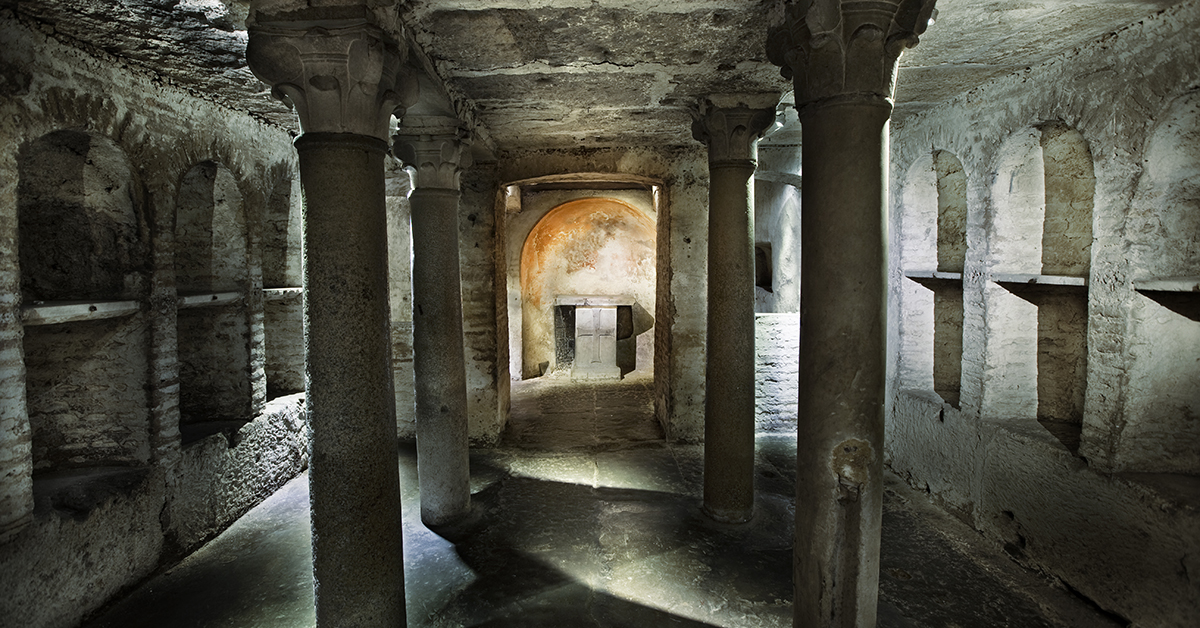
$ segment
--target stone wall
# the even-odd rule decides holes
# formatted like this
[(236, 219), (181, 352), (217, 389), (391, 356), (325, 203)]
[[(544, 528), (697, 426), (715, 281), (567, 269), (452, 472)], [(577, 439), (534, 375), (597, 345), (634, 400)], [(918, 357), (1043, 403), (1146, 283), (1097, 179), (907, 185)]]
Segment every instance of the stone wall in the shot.
[(800, 286), (800, 201), (801, 191), (798, 185), (800, 177), (800, 147), (796, 145), (760, 145), (758, 152), (758, 166), (754, 177), (755, 225), (756, 248), (762, 248), (766, 260), (756, 261), (756, 266), (764, 261), (769, 268), (770, 286), (764, 287), (756, 286), (756, 312), (765, 313), (799, 312)]
[(796, 428), (799, 385), (798, 371), (800, 330), (798, 313), (784, 314), (758, 313), (755, 318), (756, 371), (755, 375), (756, 397), (756, 432), (795, 432)]
[[(1200, 440), (1194, 413), (1200, 406), (1200, 331), (1192, 286), (1200, 282), (1200, 193), (1197, 99), (1200, 71), (1194, 52), (1200, 30), (1200, 3), (1187, 1), (1046, 63), (978, 87), (952, 102), (896, 124), (892, 130), (890, 302), (889, 381), (886, 458), (892, 468), (1008, 551), (1015, 559), (1053, 575), (1102, 607), (1142, 626), (1192, 626), (1200, 622), (1196, 573), (1200, 566), (1200, 504), (1196, 481)], [(951, 362), (962, 369), (958, 395), (937, 383), (952, 376)], [(956, 255), (955, 239), (966, 243), (961, 269), (943, 262)], [(962, 228), (959, 238), (943, 235)]]
[[(300, 266), (294, 228), (266, 230), (262, 227), (271, 190), (291, 189), (297, 162), (288, 132), (169, 84), (162, 77), (96, 51), (84, 52), (0, 11), (0, 195), (0, 591), (0, 624), (35, 627), (68, 627), (153, 571), (163, 560), (212, 536), (305, 465), (305, 432), (299, 400), (282, 400), (263, 413), (266, 396), (266, 325), (263, 292), (263, 247), (274, 250), (272, 281), (293, 281)], [(236, 423), (207, 425), (210, 434), (184, 447), (180, 427), (181, 398), (196, 381), (181, 364), (220, 342), (237, 350), (209, 352), (214, 356), (238, 355), (236, 367), (221, 366), (220, 389), (237, 389)], [(38, 225), (44, 207), (78, 216), (78, 221), (64, 221), (66, 241)], [(56, 277), (51, 270), (67, 257), (79, 254), (73, 275)], [(189, 292), (207, 293), (209, 304), (180, 311)], [(38, 178), (56, 172), (59, 189), (51, 192)], [(58, 170), (44, 168), (48, 153), (61, 155)], [(177, 235), (187, 251), (176, 259)], [(184, 232), (175, 230), (182, 207)], [(215, 302), (210, 293), (229, 292)]]
[(505, 326), (506, 317), (502, 290), (496, 283), (505, 271), (504, 242), (502, 230), (498, 228), (498, 218), (503, 216), (503, 209), (497, 210), (499, 187), (495, 162), (476, 163), (462, 174), (459, 208), (459, 250), (468, 413), (468, 434), (473, 444), (491, 444), (496, 442), (507, 421), (509, 410), (508, 344)]

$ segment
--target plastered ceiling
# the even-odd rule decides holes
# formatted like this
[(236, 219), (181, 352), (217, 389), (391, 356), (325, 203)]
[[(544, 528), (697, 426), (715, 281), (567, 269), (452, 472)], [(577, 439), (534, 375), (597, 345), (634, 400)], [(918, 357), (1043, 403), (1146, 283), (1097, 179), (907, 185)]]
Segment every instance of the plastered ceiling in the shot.
[[(446, 85), (445, 91), (481, 125), (478, 135), (496, 151), (626, 145), (691, 145), (689, 106), (700, 96), (715, 93), (786, 92), (790, 85), (766, 59), (765, 34), (778, 10), (776, 0), (411, 0), (395, 5), (420, 51), (416, 57)], [(294, 115), (269, 97), (269, 90), (249, 72), (244, 59), (247, 0), (9, 0), (5, 5), (46, 32), (147, 68), (203, 96), (297, 130)], [(1172, 5), (1181, 0), (937, 0), (938, 16), (917, 47), (903, 54), (896, 96), (899, 118), (954, 97), (991, 78), (1042, 63)]]

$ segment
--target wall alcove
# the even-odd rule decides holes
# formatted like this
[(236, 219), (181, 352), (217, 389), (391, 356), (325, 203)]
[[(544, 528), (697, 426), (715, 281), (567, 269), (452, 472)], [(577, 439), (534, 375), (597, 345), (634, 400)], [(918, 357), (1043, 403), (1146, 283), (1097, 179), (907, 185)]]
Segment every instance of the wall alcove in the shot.
[(184, 442), (190, 442), (212, 432), (223, 422), (245, 422), (251, 416), (251, 396), (248, 309), (246, 303), (248, 280), (246, 225), (242, 198), (232, 173), (217, 162), (205, 161), (191, 168), (181, 180), (176, 206), (175, 241), (175, 275), (179, 302), (177, 335), (180, 376), (180, 419)]
[(268, 199), (262, 237), (263, 259), (265, 366), (267, 397), (271, 398), (303, 391), (305, 387), (304, 371), (303, 302), (303, 261), (302, 194), (298, 176), (284, 176), (276, 183)]
[(963, 335), (963, 290), (962, 279), (967, 248), (966, 233), (967, 207), (965, 173), (960, 161), (949, 151), (937, 150), (917, 160), (910, 168), (903, 194), (905, 237), (901, 252), (903, 273), (909, 280), (904, 287), (905, 346), (901, 354), (902, 380), (907, 388), (933, 391), (945, 402), (956, 408), (960, 406)]
[(1095, 181), (1091, 152), (1080, 132), (1054, 122), (1016, 134), (1002, 147), (998, 174), (991, 190), (994, 207), (993, 231), (990, 235), (992, 287), (988, 287), (989, 313), (989, 352), (987, 368), (994, 377), (984, 412), (998, 417), (1035, 418), (1073, 452), (1079, 450), (1084, 410), (1087, 368), (1088, 282), (1090, 269)]
[(1146, 144), (1144, 170), (1124, 227), (1129, 238), (1132, 285), (1135, 291), (1129, 314), (1129, 339), (1126, 347), (1130, 357), (1123, 423), (1113, 426), (1117, 468), (1136, 471), (1200, 474), (1200, 380), (1200, 251), (1200, 92), (1192, 92), (1175, 99), (1153, 129)]
[(140, 467), (150, 462), (148, 401), (146, 391), (150, 334), (142, 304), (145, 299), (149, 230), (144, 214), (142, 190), (123, 151), (108, 139), (79, 131), (52, 132), (24, 147), (20, 153), (18, 192), (18, 233), (26, 378), (26, 406), (31, 429), (35, 487), (41, 479), (105, 467)]

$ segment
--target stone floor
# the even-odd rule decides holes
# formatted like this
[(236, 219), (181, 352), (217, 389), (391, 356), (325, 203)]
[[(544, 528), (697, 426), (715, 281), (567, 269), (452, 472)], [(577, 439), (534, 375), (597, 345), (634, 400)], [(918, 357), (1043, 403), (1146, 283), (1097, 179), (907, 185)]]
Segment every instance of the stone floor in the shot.
[[(795, 434), (763, 435), (757, 441), (757, 512), (750, 524), (722, 525), (703, 517), (698, 508), (702, 469), (701, 447), (666, 445), (652, 415), (651, 380), (634, 376), (618, 384), (576, 385), (549, 377), (513, 385), (513, 417), (500, 447), (471, 452), (474, 514), (470, 522), (434, 533), (420, 524), (414, 447), (402, 447), (401, 471), (406, 530), (405, 553), (409, 626), (418, 627), (790, 627)], [(964, 526), (891, 475), (886, 484), (879, 618), (881, 628), (1103, 627), (1120, 625), (1041, 577), (1021, 570)], [(175, 568), (165, 570), (84, 626), (88, 628), (305, 627), (314, 625), (306, 476), (300, 476)]]

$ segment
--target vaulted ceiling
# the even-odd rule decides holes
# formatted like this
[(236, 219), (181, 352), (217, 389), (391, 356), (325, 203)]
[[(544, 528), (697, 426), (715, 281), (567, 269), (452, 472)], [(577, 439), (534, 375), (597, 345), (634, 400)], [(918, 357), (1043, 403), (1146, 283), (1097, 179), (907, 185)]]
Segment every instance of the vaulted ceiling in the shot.
[[(691, 143), (689, 108), (697, 97), (714, 93), (785, 92), (791, 88), (765, 56), (766, 32), (778, 10), (776, 0), (403, 0), (396, 5), (423, 62), (461, 106), (473, 110), (482, 136), (497, 150), (630, 145), (685, 145)], [(247, 0), (8, 0), (24, 18), (35, 21), (42, 30), (146, 68), (200, 94), (289, 128), (297, 128), (295, 119), (249, 71), (245, 61)], [(956, 96), (987, 80), (1047, 61), (1182, 0), (937, 0), (937, 18), (917, 47), (903, 54), (896, 96), (898, 116), (905, 116)]]

